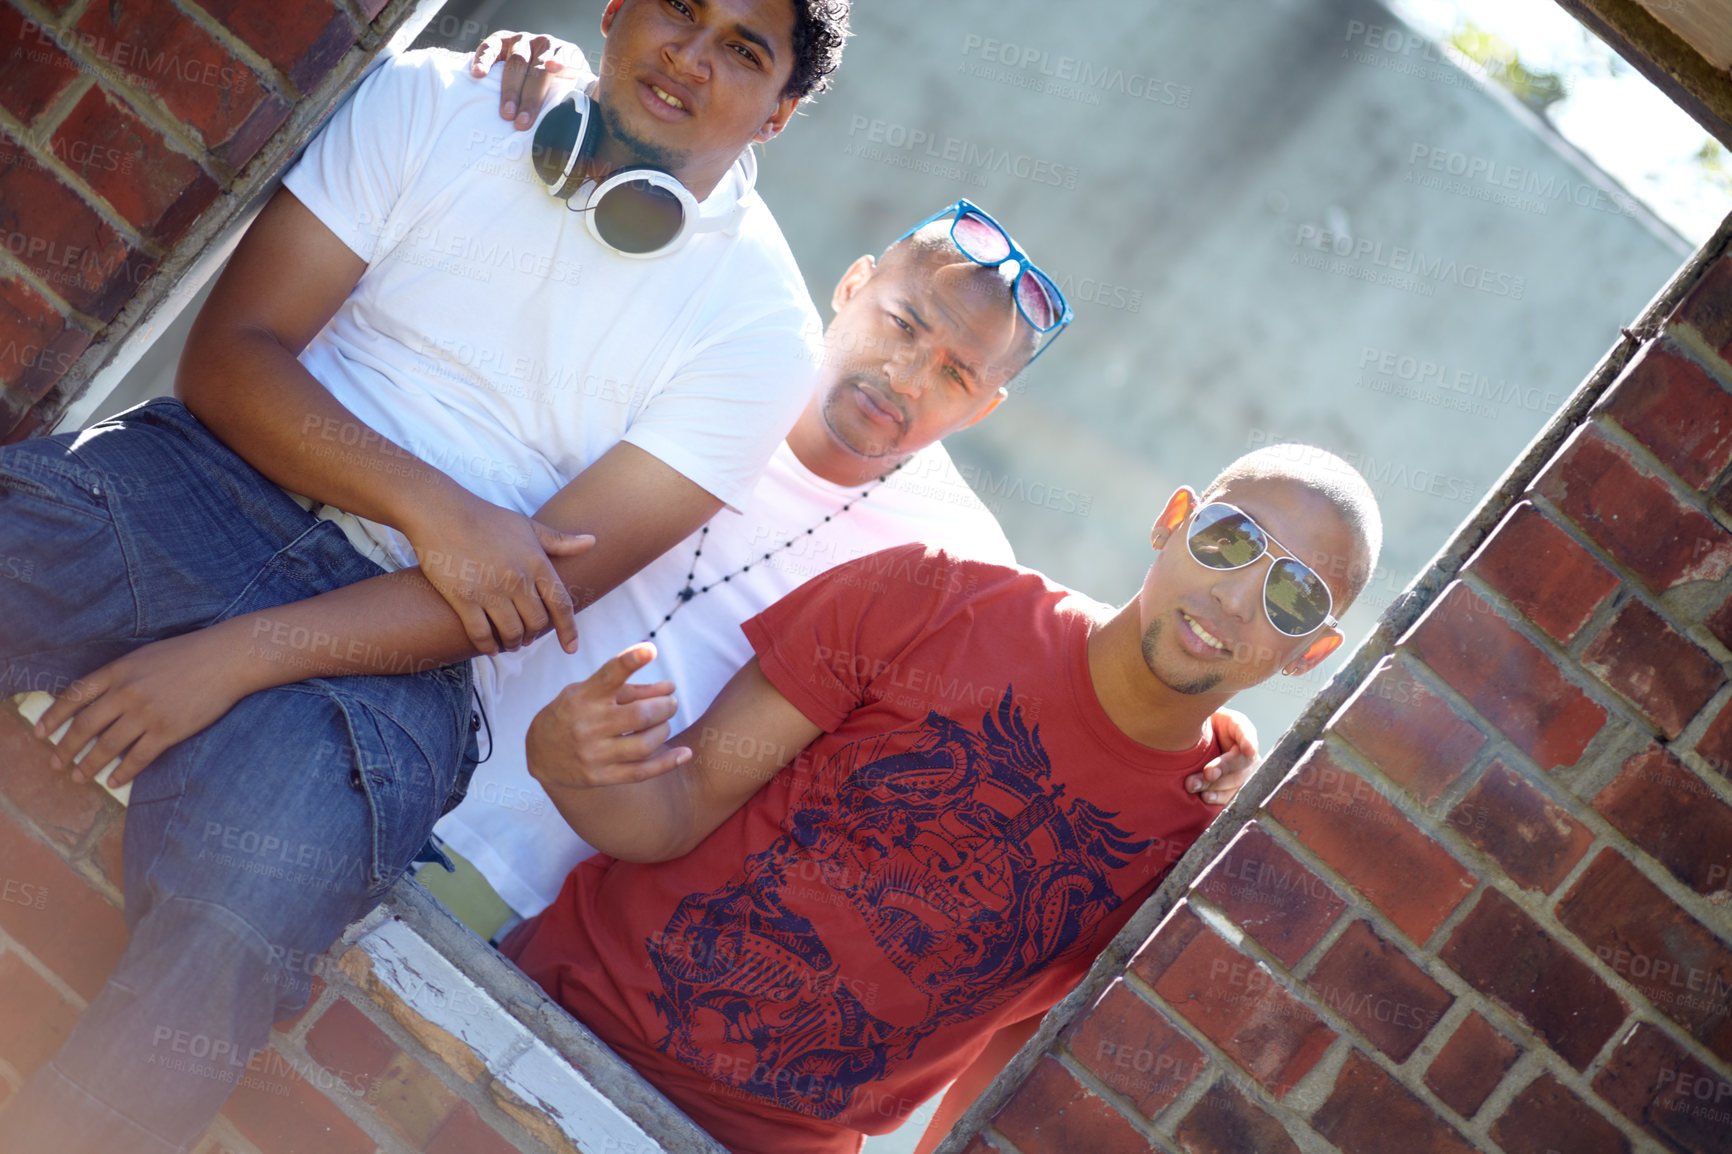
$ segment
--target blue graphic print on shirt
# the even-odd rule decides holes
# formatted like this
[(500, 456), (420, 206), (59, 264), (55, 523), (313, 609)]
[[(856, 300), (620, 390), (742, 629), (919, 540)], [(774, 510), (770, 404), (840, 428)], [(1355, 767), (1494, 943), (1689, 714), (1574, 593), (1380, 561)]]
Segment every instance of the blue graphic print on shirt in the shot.
[[(850, 743), (814, 769), (814, 782), (785, 821), (784, 833), (723, 886), (682, 900), (663, 932), (645, 942), (663, 988), (652, 1000), (668, 1031), (656, 1044), (672, 1057), (783, 1108), (818, 1118), (835, 1118), (859, 1089), (883, 1077), (935, 1031), (985, 1014), (1021, 995), (1045, 967), (1087, 946), (1094, 928), (1121, 903), (1109, 878), (1161, 839), (1136, 840), (1086, 799), (1066, 799), (1038, 735), (1025, 724), (1011, 688), (975, 730), (933, 711), (919, 727)], [(877, 986), (849, 976), (848, 959), (834, 956), (809, 918), (790, 909), (789, 901), (804, 909), (816, 901), (837, 908), (834, 923), (859, 925), (925, 1002), (875, 1013)], [(756, 1057), (718, 1060), (713, 1041), (719, 1031), (724, 1046)], [(845, 933), (836, 948), (854, 948)]]

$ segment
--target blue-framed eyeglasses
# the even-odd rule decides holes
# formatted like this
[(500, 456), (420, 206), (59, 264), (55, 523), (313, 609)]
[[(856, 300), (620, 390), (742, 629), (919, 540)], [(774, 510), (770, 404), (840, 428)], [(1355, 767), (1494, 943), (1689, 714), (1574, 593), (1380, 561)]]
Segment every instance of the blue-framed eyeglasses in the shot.
[(1020, 315), (1038, 334), (1052, 334), (1029, 360), (1030, 365), (1050, 345), (1053, 338), (1073, 321), (1074, 315), (1061, 292), (1048, 275), (1035, 266), (1026, 253), (991, 215), (968, 200), (962, 199), (918, 223), (898, 238), (898, 243), (932, 223), (954, 216), (950, 231), (951, 241), (962, 254), (981, 266), (996, 268), (1013, 261), (1019, 269), (1013, 283), (1013, 295)]

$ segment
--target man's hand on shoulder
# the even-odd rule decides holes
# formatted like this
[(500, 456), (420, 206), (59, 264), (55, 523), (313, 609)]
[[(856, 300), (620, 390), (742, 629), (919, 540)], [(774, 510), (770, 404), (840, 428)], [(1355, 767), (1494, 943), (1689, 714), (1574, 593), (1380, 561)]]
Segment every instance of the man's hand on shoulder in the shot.
[(493, 32), (478, 45), (471, 60), (471, 75), (478, 78), (486, 76), (495, 63), (503, 59), (504, 65), (501, 88), (500, 113), (502, 119), (514, 120), (516, 130), (526, 130), (532, 124), (543, 103), (549, 79), (584, 73), (589, 68), (581, 50), (576, 44), (551, 36), (501, 30)]
[(1185, 784), (1186, 792), (1202, 794), (1202, 800), (1208, 805), (1223, 806), (1229, 804), (1257, 769), (1260, 758), (1256, 728), (1247, 716), (1238, 711), (1224, 708), (1213, 715), (1212, 721), (1223, 752), (1204, 766), (1202, 770), (1187, 777)]

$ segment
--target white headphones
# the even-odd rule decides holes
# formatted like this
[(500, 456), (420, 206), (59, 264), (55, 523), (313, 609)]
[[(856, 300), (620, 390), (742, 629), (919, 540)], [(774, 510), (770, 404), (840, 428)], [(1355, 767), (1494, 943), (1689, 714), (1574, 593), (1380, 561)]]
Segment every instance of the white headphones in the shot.
[(745, 188), (730, 210), (713, 216), (702, 216), (697, 198), (671, 174), (648, 165), (619, 169), (598, 184), (589, 178), (581, 161), (592, 155), (600, 136), (600, 117), (592, 114), (591, 103), (581, 91), (572, 92), (546, 113), (536, 130), (531, 150), (532, 163), (551, 195), (566, 202), (568, 209), (582, 213), (593, 237), (620, 256), (650, 258), (671, 254), (684, 246), (695, 233), (727, 231), (737, 227), (747, 211), (743, 200), (754, 189), (757, 170), (756, 156), (748, 146), (741, 158)]

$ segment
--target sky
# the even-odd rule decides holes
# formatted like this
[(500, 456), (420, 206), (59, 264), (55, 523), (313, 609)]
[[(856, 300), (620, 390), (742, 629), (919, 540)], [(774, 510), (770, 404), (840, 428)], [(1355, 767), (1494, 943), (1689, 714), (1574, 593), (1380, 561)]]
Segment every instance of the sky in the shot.
[(1716, 181), (1695, 156), (1711, 138), (1692, 118), (1551, 0), (1385, 0), (1394, 11), (1418, 31), (1441, 43), (1468, 21), (1512, 43), (1528, 70), (1560, 73), (1568, 95), (1546, 111), (1560, 133), (1693, 244), (1702, 244), (1732, 209), (1732, 196), (1724, 177)]

